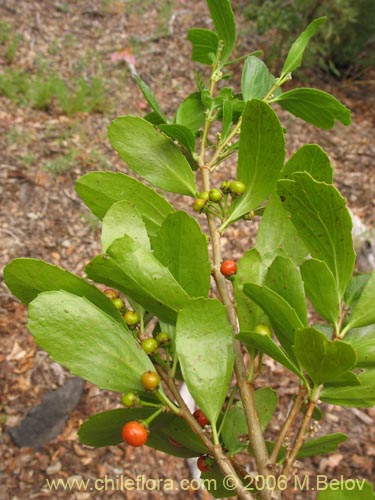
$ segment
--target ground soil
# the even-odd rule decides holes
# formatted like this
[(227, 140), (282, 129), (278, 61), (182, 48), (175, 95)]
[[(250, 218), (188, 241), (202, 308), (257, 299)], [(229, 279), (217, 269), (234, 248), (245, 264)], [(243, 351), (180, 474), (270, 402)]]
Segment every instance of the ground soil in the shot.
[[(114, 117), (123, 114), (145, 114), (148, 109), (132, 77), (127, 62), (112, 62), (111, 53), (124, 49), (128, 62), (135, 62), (137, 70), (153, 89), (164, 111), (172, 117), (180, 100), (194, 90), (193, 65), (189, 62), (190, 48), (185, 32), (192, 26), (210, 27), (210, 21), (204, 1), (132, 1), (100, 0), (68, 2), (56, 0), (4, 0), (0, 6), (0, 16), (23, 38), (12, 61), (0, 60), (0, 71), (8, 66), (28, 71), (33, 76), (41, 59), (50, 73), (56, 72), (67, 81), (79, 70), (89, 77), (98, 72), (106, 85), (109, 106), (105, 113), (82, 113), (68, 117), (61, 114), (55, 106), (39, 111), (0, 96), (1, 157), (0, 162), (0, 268), (17, 256), (41, 258), (81, 275), (85, 264), (100, 251), (98, 222), (87, 211), (75, 193), (74, 182), (81, 175), (91, 170), (111, 168), (114, 172), (127, 170), (111, 149), (106, 136), (107, 126)], [(119, 396), (86, 383), (79, 406), (70, 415), (62, 434), (39, 450), (16, 447), (7, 431), (20, 422), (30, 408), (39, 403), (44, 393), (60, 386), (69, 375), (36, 346), (26, 327), (26, 311), (1, 282), (0, 293), (0, 456), (0, 499), (58, 498), (84, 500), (90, 498), (162, 499), (171, 497), (178, 499), (198, 498), (202, 493), (191, 491), (126, 491), (48, 491), (46, 479), (125, 477), (134, 479), (141, 474), (148, 478), (173, 478), (176, 482), (191, 475), (185, 462), (145, 448), (136, 450), (124, 445), (95, 450), (80, 444), (77, 437), (78, 425), (92, 414), (119, 406)], [(370, 226), (375, 223), (374, 110), (374, 75), (369, 74), (366, 81), (316, 81), (311, 83), (337, 95), (352, 111), (353, 125), (347, 128), (338, 124), (333, 131), (320, 131), (281, 112), (282, 123), (287, 127), (288, 156), (304, 143), (319, 143), (327, 152), (335, 169), (335, 183), (346, 197), (351, 208)], [(375, 475), (375, 409), (352, 410), (323, 404), (324, 418), (316, 432), (346, 432), (351, 437), (332, 454), (321, 458), (307, 459), (297, 465), (301, 475), (373, 479)], [(268, 431), (271, 438), (281, 426), (291, 399), (296, 390), (295, 379), (270, 360), (265, 361), (266, 370), (259, 380), (259, 386), (270, 384), (278, 393), (281, 403)], [(251, 242), (249, 224), (236, 224), (226, 235), (224, 254), (239, 257)], [(254, 50), (257, 37), (248, 33), (246, 23), (241, 14), (244, 2), (234, 2), (240, 35), (238, 53)], [(315, 499), (316, 492), (296, 492), (289, 488), (285, 499)], [(178, 207), (186, 207), (191, 201), (182, 197), (169, 196), (170, 201)], [(60, 168), (58, 160), (68, 155), (74, 159), (65, 170)], [(229, 172), (218, 172), (217, 181), (234, 175), (233, 165), (228, 164)], [(240, 69), (236, 68), (233, 74), (238, 83)]]

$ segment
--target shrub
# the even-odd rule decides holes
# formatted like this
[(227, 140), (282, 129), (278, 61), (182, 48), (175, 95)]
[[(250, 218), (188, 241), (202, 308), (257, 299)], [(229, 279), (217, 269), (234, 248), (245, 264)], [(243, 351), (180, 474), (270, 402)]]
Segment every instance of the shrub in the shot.
[(375, 5), (373, 0), (335, 0), (327, 2), (321, 2), (317, 0), (299, 0), (292, 2), (278, 0), (250, 1), (245, 11), (248, 18), (254, 22), (258, 32), (264, 35), (268, 63), (277, 65), (282, 59), (296, 34), (308, 23), (318, 16), (328, 16), (326, 25), (312, 42), (304, 64), (308, 67), (314, 66), (318, 63), (322, 69), (331, 71), (337, 75), (360, 71), (372, 66), (375, 62)]
[[(193, 60), (211, 67), (209, 79), (197, 78), (198, 90), (185, 98), (172, 118), (165, 115), (148, 85), (137, 76), (137, 81), (152, 110), (143, 118), (127, 115), (115, 119), (109, 127), (109, 140), (122, 159), (144, 182), (122, 173), (92, 172), (79, 179), (75, 187), (82, 200), (102, 222), (102, 252), (88, 263), (85, 270), (90, 282), (48, 263), (33, 259), (15, 259), (6, 266), (3, 277), (10, 290), (28, 307), (28, 327), (38, 344), (62, 365), (104, 389), (116, 391), (125, 405), (90, 417), (80, 428), (79, 437), (84, 444), (97, 447), (126, 443), (133, 446), (147, 445), (177, 457), (198, 457), (197, 465), (214, 497), (238, 496), (245, 500), (280, 498), (288, 485), (294, 486), (291, 476), (296, 459), (333, 452), (348, 436), (338, 433), (312, 437), (308, 431), (312, 420), (323, 418), (320, 401), (341, 406), (369, 407), (375, 404), (375, 309), (375, 272), (363, 276), (354, 273), (355, 259), (351, 230), (351, 218), (343, 198), (333, 184), (333, 170), (325, 152), (317, 145), (305, 145), (285, 162), (285, 132), (274, 109), (275, 105), (321, 128), (331, 129), (337, 121), (350, 125), (350, 111), (334, 97), (317, 89), (299, 88), (284, 93), (281, 88), (301, 64), (304, 50), (325, 19), (315, 19), (291, 46), (278, 79), (273, 76), (263, 62), (252, 54), (245, 58), (240, 92), (230, 86), (228, 67), (236, 39), (236, 26), (229, 1), (207, 0), (216, 30), (191, 29), (188, 36), (193, 46)], [(270, 387), (256, 387), (265, 356), (269, 356), (295, 375), (295, 394), (282, 410), (288, 415), (275, 441), (267, 441), (267, 428), (278, 405), (277, 392)], [(223, 233), (240, 219), (250, 224), (254, 217), (261, 218), (255, 244), (237, 262), (222, 253)], [(318, 494), (318, 500), (349, 498), (368, 500), (374, 497), (371, 483), (353, 480), (336, 495), (337, 482)], [(176, 209), (155, 189), (188, 197), (198, 219), (208, 221), (208, 234), (188, 212)], [(225, 168), (224, 159), (238, 155), (236, 179), (227, 179), (219, 185), (213, 185), (212, 171)], [(182, 379), (200, 408), (192, 414), (177, 390)], [(246, 473), (238, 457), (241, 452), (256, 463), (256, 475)], [(308, 298), (316, 312), (310, 319), (307, 307)], [(245, 348), (251, 360), (247, 368), (243, 357)]]

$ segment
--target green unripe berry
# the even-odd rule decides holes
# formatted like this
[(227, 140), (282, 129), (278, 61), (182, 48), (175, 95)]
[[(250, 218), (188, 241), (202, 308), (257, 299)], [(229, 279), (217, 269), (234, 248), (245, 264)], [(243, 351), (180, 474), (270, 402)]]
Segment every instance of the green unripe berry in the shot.
[(139, 404), (139, 397), (133, 392), (128, 393), (123, 395), (121, 400), (123, 405), (128, 408), (136, 406)]
[(127, 311), (123, 316), (128, 326), (134, 326), (138, 324), (140, 320), (139, 314), (134, 311)]
[(206, 203), (206, 201), (200, 198), (198, 198), (194, 200), (193, 206), (193, 210), (200, 213), (203, 209)]
[(211, 189), (209, 193), (209, 197), (210, 201), (215, 202), (216, 202), (220, 201), (222, 197), (222, 193), (217, 189)]
[(120, 310), (124, 308), (124, 303), (122, 299), (117, 297), (117, 298), (112, 299), (112, 302), (116, 309)]
[(228, 180), (224, 181), (223, 181), (221, 185), (221, 189), (223, 193), (229, 193), (230, 191), (230, 186), (231, 182)]
[(164, 332), (159, 332), (156, 336), (155, 338), (158, 344), (161, 345), (165, 345), (169, 343), (170, 341), (170, 337), (168, 333)]
[(270, 329), (268, 325), (262, 324), (258, 324), (254, 329), (255, 332), (261, 335), (271, 337), (272, 335), (271, 329)]
[(235, 195), (242, 195), (244, 192), (246, 188), (245, 184), (242, 182), (237, 180), (235, 181), (230, 182), (230, 192)]
[(210, 194), (208, 191), (204, 191), (200, 193), (198, 197), (200, 199), (207, 201), (209, 200)]
[(154, 354), (157, 350), (158, 349), (158, 345), (157, 341), (153, 338), (146, 338), (148, 339), (144, 339), (141, 344), (142, 348), (146, 354)]

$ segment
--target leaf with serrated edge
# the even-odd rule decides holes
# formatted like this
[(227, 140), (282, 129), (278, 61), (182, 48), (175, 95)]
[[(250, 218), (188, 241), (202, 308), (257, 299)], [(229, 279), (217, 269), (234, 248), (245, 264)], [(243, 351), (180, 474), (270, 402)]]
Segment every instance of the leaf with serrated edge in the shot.
[(141, 215), (145, 223), (148, 234), (152, 237), (156, 235), (160, 227), (166, 216), (174, 211), (174, 208), (162, 197), (152, 189), (144, 185), (140, 182), (122, 173), (102, 172), (91, 172), (81, 177), (76, 183), (76, 191), (86, 205), (98, 218), (102, 219), (110, 207), (115, 203), (122, 200), (126, 200), (132, 203)]
[(109, 299), (99, 290), (94, 285), (90, 284), (83, 279), (57, 266), (55, 266), (41, 260), (28, 258), (21, 258), (12, 260), (4, 269), (4, 281), (10, 290), (22, 303), (27, 304), (36, 298), (38, 294), (48, 291), (59, 290), (63, 290), (81, 297), (85, 297), (98, 307), (123, 325), (125, 324), (120, 314)]
[(335, 279), (331, 271), (328, 267), (325, 262), (315, 259), (309, 259), (301, 265), (301, 272), (305, 287), (306, 293), (310, 299), (315, 310), (324, 318), (335, 325), (337, 323), (339, 314), (340, 298)]
[(299, 361), (313, 381), (316, 385), (328, 382), (335, 382), (335, 378), (339, 378), (354, 367), (356, 362), (356, 357), (354, 349), (348, 344), (340, 341), (331, 341), (326, 338), (324, 334), (313, 328), (305, 328), (296, 332), (294, 350)]
[(290, 213), (292, 221), (305, 244), (314, 258), (324, 261), (332, 272), (334, 276), (341, 295), (343, 294), (354, 269), (355, 257), (351, 232), (352, 222), (345, 200), (334, 186), (316, 181), (307, 173), (296, 173), (293, 180), (279, 180), (278, 185), (278, 191), (284, 208)]

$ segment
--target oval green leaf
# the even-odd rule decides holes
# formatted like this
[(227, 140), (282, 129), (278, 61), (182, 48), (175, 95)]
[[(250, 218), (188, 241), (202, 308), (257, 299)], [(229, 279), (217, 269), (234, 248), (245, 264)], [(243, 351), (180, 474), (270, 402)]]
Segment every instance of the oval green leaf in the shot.
[(160, 227), (166, 216), (174, 211), (174, 208), (162, 197), (152, 189), (146, 186), (140, 182), (122, 173), (102, 172), (91, 172), (81, 177), (76, 184), (76, 191), (86, 205), (98, 218), (102, 220), (109, 208), (115, 203), (119, 201), (125, 200), (133, 204), (141, 215), (145, 223), (148, 233), (151, 238), (156, 235)]
[(228, 321), (225, 307), (218, 300), (198, 298), (190, 300), (179, 313), (176, 326), (176, 350), (185, 382), (196, 403), (202, 410), (213, 425), (215, 424), (219, 415), (231, 381), (234, 360), (232, 330)]
[(332, 272), (335, 278), (340, 295), (343, 295), (354, 268), (355, 258), (351, 231), (352, 221), (344, 199), (335, 187), (315, 180), (307, 173), (294, 173), (294, 180), (279, 180), (278, 185), (278, 190), (283, 206), (290, 214), (291, 220), (305, 244), (314, 258), (324, 261)]
[(46, 351), (56, 361), (66, 367), (74, 374), (86, 379), (104, 389), (125, 392), (132, 390), (144, 390), (139, 378), (145, 371), (153, 370), (153, 366), (148, 357), (136, 342), (132, 335), (120, 324), (86, 299), (64, 291), (43, 292), (29, 304), (28, 319), (28, 327), (35, 339), (36, 343)]
[(305, 328), (296, 332), (294, 349), (297, 357), (303, 367), (316, 385), (328, 382), (335, 382), (336, 378), (340, 379), (345, 373), (350, 371), (356, 364), (356, 355), (354, 350), (349, 344), (339, 341), (329, 341), (324, 334), (313, 328)]
[(305, 287), (306, 293), (310, 299), (313, 306), (318, 313), (325, 319), (335, 325), (337, 324), (339, 313), (340, 299), (340, 295), (337, 289), (337, 285), (334, 277), (331, 271), (328, 267), (325, 262), (315, 259), (308, 259), (301, 267), (301, 272)]
[(370, 324), (375, 323), (375, 271), (373, 271), (370, 276), (359, 298), (349, 316), (348, 324), (345, 326), (344, 331), (347, 331), (352, 328), (356, 328), (366, 326)]
[(41, 260), (26, 258), (21, 258), (12, 260), (4, 269), (4, 281), (12, 293), (23, 303), (27, 305), (41, 293), (56, 290), (63, 290), (87, 299), (124, 326), (126, 326), (120, 314), (109, 299), (98, 289), (81, 278), (57, 266), (52, 265)]
[(126, 235), (114, 241), (107, 251), (107, 255), (100, 255), (94, 258), (85, 268), (87, 275), (95, 281), (116, 287), (143, 307), (168, 323), (174, 323), (178, 312), (188, 300), (188, 296), (172, 275), (168, 269), (159, 262), (151, 252), (144, 249), (133, 239)]
[(117, 239), (127, 234), (140, 244), (144, 248), (147, 250), (151, 249), (146, 227), (142, 218), (135, 206), (126, 200), (121, 200), (121, 201), (114, 203), (109, 209), (103, 219), (102, 232), (101, 238), (102, 242), (103, 252), (105, 252), (112, 243)]
[(186, 212), (178, 211), (167, 217), (164, 222), (153, 245), (154, 251), (154, 255), (162, 264), (168, 268), (176, 280), (188, 294), (191, 297), (207, 297), (210, 288), (211, 264), (209, 260), (207, 238), (202, 232), (199, 225), (195, 219), (189, 216)]
[(211, 15), (219, 40), (222, 40), (223, 44), (223, 49), (221, 55), (219, 68), (221, 67), (226, 63), (232, 52), (235, 45), (236, 37), (236, 26), (230, 0), (222, 0), (219, 2), (216, 0), (207, 0), (207, 2)]
[(131, 169), (155, 186), (167, 191), (186, 195), (195, 196), (197, 190), (194, 175), (185, 157), (173, 142), (144, 119), (133, 116), (123, 116), (114, 120), (109, 127), (108, 132), (109, 140), (114, 148)]
[(325, 402), (336, 405), (343, 406), (365, 408), (375, 406), (375, 369), (368, 369), (359, 374), (358, 377), (361, 385), (338, 387), (324, 387), (319, 398)]
[(251, 211), (267, 198), (275, 188), (277, 180), (284, 163), (285, 151), (285, 143), (283, 131), (278, 117), (267, 103), (254, 99), (247, 102), (243, 114), (240, 137), (237, 176), (246, 186), (244, 194), (233, 204), (233, 208), (224, 227)]
[(296, 172), (308, 172), (315, 180), (325, 182), (329, 184), (333, 182), (333, 169), (326, 153), (321, 147), (315, 144), (306, 144), (295, 152), (285, 165), (281, 173), (284, 178), (293, 178), (293, 174)]
[(247, 57), (242, 71), (241, 88), (244, 102), (253, 99), (262, 99), (272, 87), (275, 81), (274, 77), (270, 72), (266, 65), (259, 58), (252, 56)]
[(350, 125), (351, 119), (350, 110), (337, 99), (330, 94), (317, 89), (307, 88), (298, 88), (278, 95), (273, 101), (278, 103), (281, 107), (299, 118), (320, 128), (327, 130), (333, 128), (336, 120), (340, 121), (343, 125)]

